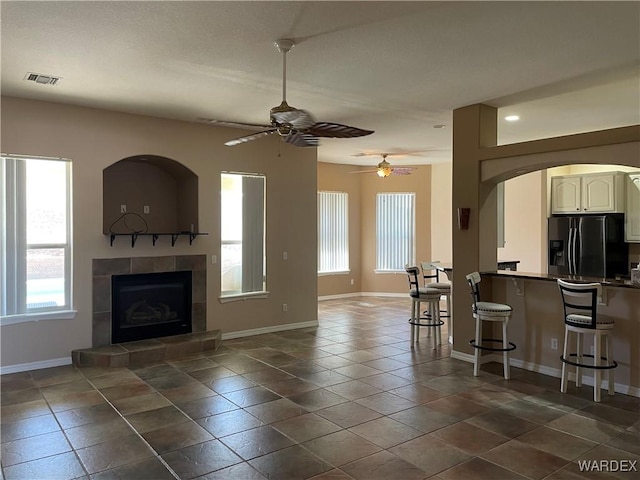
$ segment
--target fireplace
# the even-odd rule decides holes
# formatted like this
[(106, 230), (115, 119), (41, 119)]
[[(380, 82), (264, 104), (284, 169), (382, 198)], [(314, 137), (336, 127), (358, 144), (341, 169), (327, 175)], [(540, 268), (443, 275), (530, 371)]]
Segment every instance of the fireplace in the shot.
[(192, 271), (171, 271), (170, 272), (115, 275), (111, 277), (112, 285), (111, 326), (112, 324), (111, 344), (189, 333), (192, 331), (191, 315), (192, 311)]

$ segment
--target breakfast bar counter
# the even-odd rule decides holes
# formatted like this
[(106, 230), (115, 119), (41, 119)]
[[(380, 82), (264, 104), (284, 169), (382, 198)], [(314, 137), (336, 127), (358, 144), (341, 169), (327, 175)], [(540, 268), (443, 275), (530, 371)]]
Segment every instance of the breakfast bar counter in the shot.
[(495, 271), (484, 271), (480, 273), (484, 276), (494, 276), (509, 277), (518, 279), (539, 280), (543, 280), (555, 282), (559, 279), (579, 283), (600, 283), (604, 287), (618, 287), (640, 289), (640, 284), (633, 284), (630, 279), (618, 278), (614, 279), (590, 277), (571, 275), (558, 275), (534, 273), (505, 270), (499, 270)]
[[(628, 279), (609, 279), (569, 276), (561, 276), (513, 271), (484, 271), (482, 277), (481, 296), (483, 300), (509, 304), (513, 309), (509, 327), (509, 338), (519, 347), (511, 353), (512, 365), (558, 377), (558, 385), (562, 365), (560, 358), (564, 335), (563, 305), (557, 282), (557, 278), (583, 283), (597, 282), (603, 285), (601, 301), (597, 312), (613, 319), (615, 323), (613, 334), (613, 358), (619, 363), (614, 373), (616, 392), (623, 393), (640, 397), (640, 286), (632, 284)], [(584, 382), (588, 385), (593, 385), (591, 372), (586, 372)], [(608, 396), (603, 395), (603, 403)]]

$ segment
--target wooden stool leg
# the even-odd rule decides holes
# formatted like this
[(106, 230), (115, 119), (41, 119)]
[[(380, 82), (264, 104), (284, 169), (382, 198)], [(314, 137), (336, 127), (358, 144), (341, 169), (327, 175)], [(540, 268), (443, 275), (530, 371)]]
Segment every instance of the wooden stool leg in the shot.
[[(567, 364), (563, 362), (562, 364), (561, 387), (561, 392), (566, 394), (567, 390), (568, 376), (568, 371)], [(565, 327), (565, 334), (563, 352), (563, 358), (567, 359), (569, 354), (570, 334), (571, 332)]]
[[(605, 342), (607, 363), (610, 364), (613, 362), (613, 353), (611, 343), (611, 336), (607, 333), (605, 337), (606, 344)], [(608, 383), (608, 389), (609, 395), (614, 395), (615, 393), (614, 368), (610, 368), (608, 371), (608, 377), (607, 375)]]
[(416, 300), (412, 299), (411, 312), (411, 348), (414, 348), (415, 338), (415, 330), (416, 326), (414, 325), (415, 319)]
[[(601, 370), (596, 368), (594, 371), (594, 402), (600, 402), (601, 398), (601, 381), (602, 377)], [(594, 334), (594, 363), (597, 367), (601, 365), (601, 338), (599, 334)]]
[[(476, 319), (476, 323), (475, 346), (481, 346), (481, 327), (482, 323), (481, 319), (477, 317)], [(480, 349), (475, 347), (474, 358), (474, 376), (479, 376), (480, 353)]]
[(433, 314), (432, 318), (437, 326), (435, 327), (434, 338), (434, 349), (441, 345), (441, 327), (442, 326), (438, 325), (440, 321), (439, 302), (431, 304), (433, 305)]
[[(505, 350), (503, 353), (503, 360), (504, 378), (508, 380), (510, 377), (509, 353), (509, 352)], [(508, 317), (504, 321), (502, 326), (503, 344), (503, 349), (509, 348), (507, 333)]]
[[(576, 332), (577, 339), (576, 358), (576, 363), (584, 363), (582, 358), (583, 342), (583, 334)], [(581, 387), (582, 383), (582, 375), (580, 369), (580, 367), (576, 366), (576, 377), (575, 381), (576, 387)]]
[(447, 332), (448, 342), (453, 344), (452, 339), (452, 322), (451, 305), (451, 301), (450, 294), (446, 294), (446, 300), (447, 322)]

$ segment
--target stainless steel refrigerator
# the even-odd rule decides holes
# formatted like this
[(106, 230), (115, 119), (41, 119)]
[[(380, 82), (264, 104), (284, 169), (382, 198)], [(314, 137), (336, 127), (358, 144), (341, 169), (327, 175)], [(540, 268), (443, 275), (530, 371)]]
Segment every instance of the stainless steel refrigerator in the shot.
[(604, 215), (554, 216), (548, 219), (548, 252), (549, 256), (548, 267), (549, 273), (555, 275), (571, 275), (602, 278), (612, 278), (629, 275), (628, 252), (628, 244), (624, 242), (624, 214), (608, 214)]

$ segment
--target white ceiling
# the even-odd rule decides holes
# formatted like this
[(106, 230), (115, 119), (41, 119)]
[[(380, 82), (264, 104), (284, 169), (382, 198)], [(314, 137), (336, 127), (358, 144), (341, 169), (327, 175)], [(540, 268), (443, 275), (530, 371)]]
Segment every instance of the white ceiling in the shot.
[[(394, 163), (419, 164), (451, 161), (452, 109), (482, 102), (500, 107), (500, 116), (516, 112), (522, 119), (512, 125), (500, 120), (500, 143), (505, 143), (640, 123), (640, 2), (628, 2), (431, 2), (425, 1), (323, 2), (248, 1), (36, 2), (1, 1), (1, 94), (192, 121), (201, 118), (267, 124), (269, 109), (281, 102), (282, 61), (272, 42), (279, 38), (292, 38), (298, 43), (288, 56), (287, 99), (291, 105), (311, 111), (319, 121), (343, 123), (376, 131), (373, 135), (354, 139), (324, 139), (317, 153), (320, 161), (372, 166), (380, 159), (351, 156), (359, 152), (425, 151)], [(28, 71), (64, 77), (56, 86), (44, 86), (23, 80)], [(229, 129), (229, 139), (251, 132)]]

